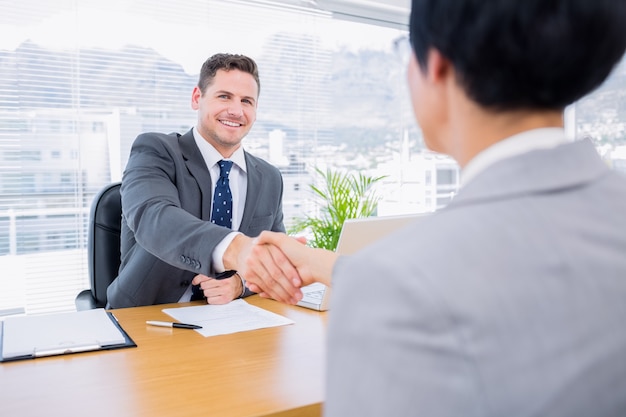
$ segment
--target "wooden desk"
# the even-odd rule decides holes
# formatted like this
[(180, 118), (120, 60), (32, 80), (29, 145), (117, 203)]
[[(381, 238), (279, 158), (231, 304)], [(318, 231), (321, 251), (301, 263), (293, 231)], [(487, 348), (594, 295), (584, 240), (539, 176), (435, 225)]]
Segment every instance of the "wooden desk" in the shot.
[(0, 416), (37, 417), (48, 415), (60, 416), (115, 417), (161, 416), (192, 417), (297, 416), (301, 417), (320, 416), (323, 396), (326, 314), (253, 296), (245, 299), (250, 303), (294, 320), (296, 324), (206, 338), (192, 330), (162, 328), (145, 325), (146, 320), (172, 320), (160, 310), (170, 307), (192, 305), (199, 303), (173, 304), (113, 310), (120, 323), (139, 347), (35, 359), (0, 364)]

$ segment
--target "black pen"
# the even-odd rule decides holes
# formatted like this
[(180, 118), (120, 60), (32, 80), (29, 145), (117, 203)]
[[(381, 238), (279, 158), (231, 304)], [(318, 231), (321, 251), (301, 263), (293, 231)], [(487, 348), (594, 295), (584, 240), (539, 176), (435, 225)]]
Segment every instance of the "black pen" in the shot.
[(146, 324), (155, 326), (164, 327), (176, 328), (193, 329), (200, 329), (203, 327), (196, 325), (192, 324), (178, 323), (173, 322), (153, 321), (146, 321)]

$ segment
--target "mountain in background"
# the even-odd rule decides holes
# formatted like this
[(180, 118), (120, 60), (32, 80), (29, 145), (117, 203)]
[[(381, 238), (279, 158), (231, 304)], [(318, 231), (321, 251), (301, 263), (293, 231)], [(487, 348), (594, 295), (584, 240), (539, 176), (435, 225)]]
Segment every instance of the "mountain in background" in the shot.
[[(404, 68), (398, 68), (397, 59), (384, 52), (364, 50), (357, 53), (344, 50), (334, 52), (322, 50), (313, 38), (305, 39), (300, 35), (280, 33), (269, 41), (264, 53), (257, 59), (261, 76), (261, 98), (258, 130), (283, 129), (290, 139), (304, 140), (312, 135), (313, 129), (333, 143), (344, 143), (359, 149), (367, 148), (381, 143), (381, 137), (397, 137), (403, 132), (400, 124), (412, 119), (405, 89), (392, 88), (388, 86), (405, 86)], [(198, 76), (186, 74), (182, 67), (148, 48), (129, 46), (117, 51), (101, 49), (84, 49), (69, 52), (49, 50), (27, 40), (14, 51), (0, 51), (0, 108), (15, 108), (17, 103), (22, 110), (33, 108), (103, 109), (119, 107), (137, 108), (137, 113), (151, 115), (156, 112), (166, 112), (163, 117), (193, 120), (193, 113), (190, 107), (191, 92)], [(404, 109), (405, 117), (399, 117), (398, 108)], [(288, 45), (300, 45), (295, 53)], [(300, 126), (300, 133), (294, 125)]]
[[(406, 87), (405, 67), (398, 65), (399, 59), (390, 52), (375, 50), (350, 51), (346, 49), (331, 51), (321, 49), (314, 38), (280, 32), (272, 38), (258, 60), (261, 77), (261, 95), (259, 120), (255, 129), (264, 133), (274, 129), (288, 131), (288, 140), (304, 141), (313, 136), (322, 137), (330, 143), (347, 145), (351, 149), (360, 152), (403, 137), (407, 128), (412, 138), (418, 136)], [(167, 118), (184, 121), (195, 120), (190, 105), (191, 92), (198, 76), (186, 74), (182, 67), (148, 48), (128, 46), (120, 50), (90, 49), (68, 52), (48, 50), (27, 40), (14, 51), (0, 51), (0, 108), (9, 109), (19, 106), (23, 110), (34, 108), (104, 109), (120, 107), (134, 108), (149, 119)], [(577, 123), (604, 124), (617, 120), (626, 120), (626, 65), (600, 88), (577, 104)], [(618, 135), (614, 140), (623, 143), (626, 139)]]

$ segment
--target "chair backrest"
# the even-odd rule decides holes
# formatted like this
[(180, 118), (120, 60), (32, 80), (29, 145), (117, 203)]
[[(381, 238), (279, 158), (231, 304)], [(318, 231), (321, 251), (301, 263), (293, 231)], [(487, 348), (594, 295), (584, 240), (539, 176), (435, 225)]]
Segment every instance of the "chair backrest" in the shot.
[(122, 211), (120, 189), (121, 183), (117, 182), (105, 186), (95, 197), (91, 206), (88, 237), (88, 264), (91, 292), (97, 307), (104, 307), (107, 301), (106, 292), (108, 287), (117, 276), (121, 261), (120, 248), (120, 239)]

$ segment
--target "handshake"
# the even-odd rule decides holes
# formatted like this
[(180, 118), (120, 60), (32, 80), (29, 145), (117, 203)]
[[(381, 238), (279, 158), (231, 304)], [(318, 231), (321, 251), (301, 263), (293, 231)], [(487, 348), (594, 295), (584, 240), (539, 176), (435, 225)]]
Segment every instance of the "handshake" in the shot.
[(240, 259), (239, 265), (245, 265), (237, 271), (245, 278), (247, 287), (262, 297), (269, 298), (288, 304), (296, 304), (302, 297), (301, 287), (318, 281), (330, 287), (332, 270), (338, 256), (335, 252), (324, 249), (306, 247), (305, 237), (292, 237), (283, 233), (264, 231), (256, 238), (252, 240), (252, 245), (238, 255), (244, 259)]

